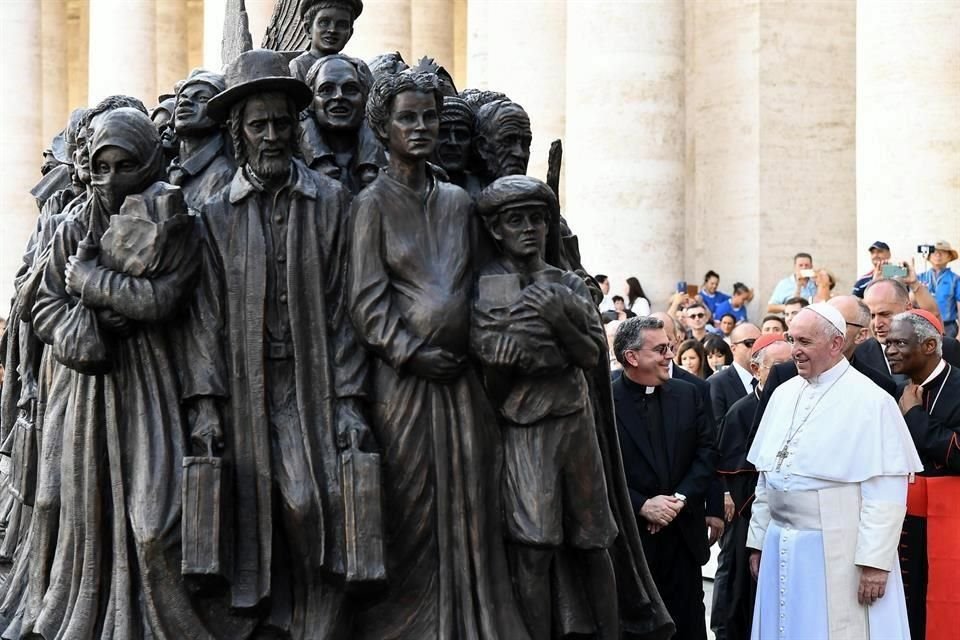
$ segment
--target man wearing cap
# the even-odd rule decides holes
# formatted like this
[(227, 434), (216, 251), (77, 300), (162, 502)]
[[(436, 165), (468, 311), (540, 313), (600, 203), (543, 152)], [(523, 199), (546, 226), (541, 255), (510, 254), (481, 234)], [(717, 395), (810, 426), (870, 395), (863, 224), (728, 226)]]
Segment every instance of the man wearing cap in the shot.
[(958, 254), (947, 241), (939, 241), (934, 246), (934, 251), (928, 255), (927, 259), (931, 266), (929, 270), (918, 275), (918, 280), (925, 285), (935, 297), (944, 329), (944, 335), (956, 339), (958, 332), (957, 318), (960, 307), (960, 277), (951, 270), (948, 264), (957, 259)]
[[(580, 634), (597, 634), (641, 625), (651, 630), (665, 623), (667, 610), (653, 611), (649, 620), (634, 619), (634, 599), (653, 584), (642, 555), (628, 488), (623, 480), (615, 422), (602, 418), (611, 414), (610, 407), (594, 406), (605, 397), (590, 390), (598, 359), (607, 350), (593, 299), (580, 276), (551, 266), (559, 251), (559, 204), (553, 191), (540, 180), (526, 176), (501, 177), (481, 192), (476, 204), (484, 225), (501, 252), (481, 269), (471, 328), (471, 349), (485, 368), (485, 387), (498, 414), (504, 451), (503, 512), (513, 581), (531, 637), (542, 638)], [(573, 606), (559, 623), (553, 614), (560, 603), (584, 596), (591, 612)], [(566, 569), (574, 569), (581, 578), (576, 585), (556, 580)], [(616, 591), (624, 607), (608, 595)]]
[(294, 156), (298, 113), (312, 100), (309, 87), (291, 76), (284, 58), (275, 52), (259, 49), (242, 53), (225, 69), (226, 89), (208, 102), (208, 115), (229, 126), (238, 167), (231, 183), (202, 207), (206, 232), (205, 274), (193, 313), (194, 326), (185, 349), (193, 365), (184, 372), (183, 395), (190, 409), (192, 436), (221, 433), (234, 470), (231, 485), (236, 520), (229, 528), (233, 545), (230, 581), (233, 608), (258, 612), (270, 602), (261, 630), (293, 639), (340, 637), (349, 632), (349, 612), (341, 589), (323, 576), (344, 576), (344, 525), (339, 450), (369, 436), (359, 408), (365, 374), (365, 353), (357, 344), (344, 305), (345, 228), (348, 194), (339, 183), (310, 170)]
[(760, 472), (747, 541), (752, 572), (759, 577), (752, 631), (752, 638), (909, 638), (909, 630), (896, 550), (906, 506), (908, 475), (923, 468), (896, 402), (851, 365), (843, 355), (846, 327), (842, 313), (827, 303), (816, 303), (802, 310), (794, 319), (787, 337), (799, 375), (781, 386), (771, 399), (747, 458)]
[(305, 82), (310, 69), (320, 58), (341, 52), (354, 33), (354, 23), (363, 10), (362, 0), (303, 0), (300, 5), (300, 10), (303, 28), (310, 38), (310, 48), (289, 62), (290, 73), (298, 79)]
[(852, 295), (863, 299), (865, 289), (871, 281), (882, 278), (882, 266), (890, 260), (891, 255), (889, 245), (881, 241), (875, 241), (868, 249), (870, 256), (870, 260), (873, 268), (857, 280), (853, 286)]
[(477, 191), (477, 186), (467, 187), (470, 177), (469, 168), (473, 140), (475, 115), (472, 107), (462, 98), (446, 95), (440, 117), (440, 125), (438, 141), (434, 154), (434, 160), (447, 174), (452, 183), (468, 190)]
[(956, 578), (960, 571), (956, 550), (960, 543), (960, 429), (960, 372), (942, 359), (942, 325), (939, 319), (927, 311), (914, 310), (893, 317), (886, 343), (886, 355), (894, 372), (909, 376), (909, 382), (902, 392), (899, 404), (925, 469), (908, 486), (907, 511), (900, 547), (900, 557), (912, 638), (918, 639), (945, 640), (956, 636), (956, 600), (954, 596)]
[[(750, 513), (749, 505), (756, 485), (757, 473), (753, 465), (745, 460), (751, 444), (751, 426), (762, 389), (771, 369), (778, 364), (790, 360), (790, 347), (781, 334), (766, 334), (757, 339), (750, 352), (749, 368), (756, 383), (749, 394), (735, 402), (720, 421), (719, 438), (720, 461), (717, 469), (725, 488), (725, 518), (728, 523), (721, 541), (721, 550), (718, 560), (718, 575), (724, 573), (726, 581), (722, 589), (715, 578), (711, 624), (717, 638), (739, 639), (748, 636), (752, 618), (755, 586), (750, 572), (746, 542)], [(721, 572), (721, 566), (727, 570)]]
[(375, 179), (387, 162), (383, 148), (364, 118), (367, 98), (374, 78), (363, 61), (341, 54), (331, 54), (319, 59), (307, 73), (306, 82), (313, 92), (313, 99), (310, 107), (301, 114), (300, 150), (305, 163), (311, 168), (339, 181), (354, 195)]
[(195, 68), (178, 89), (173, 117), (173, 126), (179, 141), (179, 153), (168, 169), (170, 183), (181, 187), (186, 202), (191, 209), (198, 210), (212, 196), (220, 192), (231, 180), (235, 172), (232, 162), (226, 156), (221, 125), (207, 114), (207, 105), (210, 99), (225, 89), (225, 80), (222, 74)]

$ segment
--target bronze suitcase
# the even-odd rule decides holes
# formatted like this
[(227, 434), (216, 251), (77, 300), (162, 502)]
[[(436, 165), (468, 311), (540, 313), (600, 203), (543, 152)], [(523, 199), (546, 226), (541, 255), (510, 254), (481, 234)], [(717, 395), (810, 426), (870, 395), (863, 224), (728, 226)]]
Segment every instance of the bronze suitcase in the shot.
[(345, 527), (345, 577), (347, 589), (353, 591), (375, 588), (386, 582), (386, 570), (384, 560), (384, 540), (382, 514), (382, 496), (380, 458), (379, 454), (360, 451), (355, 432), (351, 434), (351, 447), (340, 454)]
[(186, 576), (223, 577), (221, 551), (222, 459), (214, 456), (188, 456), (183, 458), (182, 564), (181, 573)]

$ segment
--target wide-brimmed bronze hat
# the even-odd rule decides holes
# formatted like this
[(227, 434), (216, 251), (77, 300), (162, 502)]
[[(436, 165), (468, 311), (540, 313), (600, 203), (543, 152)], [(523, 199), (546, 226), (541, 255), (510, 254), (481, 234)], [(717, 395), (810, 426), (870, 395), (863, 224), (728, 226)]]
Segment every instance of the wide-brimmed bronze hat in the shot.
[(948, 263), (954, 261), (958, 259), (958, 252), (952, 248), (949, 242), (943, 241), (939, 241), (934, 244), (934, 251), (941, 251), (949, 255)]
[(221, 122), (226, 120), (233, 105), (253, 94), (272, 92), (279, 92), (289, 95), (294, 101), (298, 112), (310, 105), (313, 97), (311, 89), (299, 79), (291, 76), (286, 58), (277, 52), (266, 49), (254, 49), (241, 54), (227, 65), (224, 74), (226, 81), (226, 89), (212, 98), (207, 105), (207, 114), (212, 118)]

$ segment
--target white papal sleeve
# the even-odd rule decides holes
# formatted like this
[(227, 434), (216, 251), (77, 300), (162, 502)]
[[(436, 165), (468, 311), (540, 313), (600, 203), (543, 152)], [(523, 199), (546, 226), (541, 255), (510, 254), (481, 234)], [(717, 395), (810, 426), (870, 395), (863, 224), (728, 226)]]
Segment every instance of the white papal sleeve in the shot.
[(766, 485), (766, 474), (761, 472), (759, 476), (755, 492), (755, 499), (751, 506), (751, 517), (746, 546), (751, 549), (762, 550), (764, 539), (771, 517), (767, 498)]
[(906, 510), (907, 476), (877, 476), (861, 483), (861, 500), (860, 521), (855, 559), (855, 564), (890, 571), (897, 556), (897, 551)]

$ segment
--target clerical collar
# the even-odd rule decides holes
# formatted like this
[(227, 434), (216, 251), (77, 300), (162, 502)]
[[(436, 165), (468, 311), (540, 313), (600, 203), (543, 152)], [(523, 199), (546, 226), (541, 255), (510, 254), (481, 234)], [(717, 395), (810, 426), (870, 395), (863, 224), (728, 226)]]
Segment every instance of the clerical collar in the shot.
[(622, 377), (623, 381), (628, 390), (636, 394), (649, 395), (655, 393), (658, 388), (657, 386), (648, 386), (639, 384), (633, 381), (623, 372)]
[(838, 363), (815, 378), (808, 380), (808, 383), (812, 386), (830, 385), (846, 372), (850, 365), (846, 358), (842, 358)]
[(941, 358), (938, 364), (932, 373), (922, 382), (920, 386), (924, 387), (933, 381), (937, 379), (939, 375), (943, 372), (946, 367), (946, 362)]

